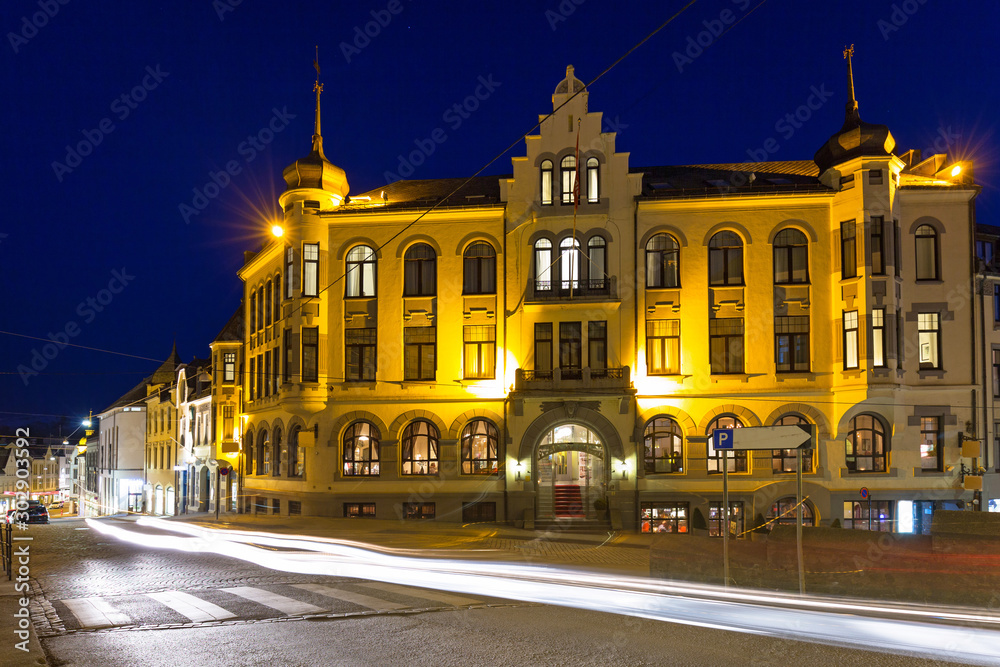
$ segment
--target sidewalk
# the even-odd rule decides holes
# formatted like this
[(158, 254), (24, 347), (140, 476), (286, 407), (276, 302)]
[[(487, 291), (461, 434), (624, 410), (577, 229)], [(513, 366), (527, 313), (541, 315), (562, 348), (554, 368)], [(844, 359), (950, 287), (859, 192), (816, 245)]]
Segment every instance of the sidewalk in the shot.
[[(21, 604), (21, 599), (29, 597), (27, 592), (20, 592), (16, 590), (17, 581), (8, 581), (5, 574), (0, 579), (0, 634), (3, 638), (4, 645), (0, 649), (0, 667), (21, 667), (47, 665), (46, 658), (33, 627), (28, 628), (29, 636), (27, 642), (22, 644), (23, 639), (15, 633), (20, 630), (19, 623), (23, 617)], [(25, 647), (27, 651), (20, 650), (18, 646)]]

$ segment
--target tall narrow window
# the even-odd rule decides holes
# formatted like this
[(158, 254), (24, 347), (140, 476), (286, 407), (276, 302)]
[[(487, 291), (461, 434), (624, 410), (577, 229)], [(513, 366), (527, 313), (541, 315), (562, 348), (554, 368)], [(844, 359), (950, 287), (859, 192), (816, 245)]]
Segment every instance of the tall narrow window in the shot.
[(661, 416), (649, 420), (644, 431), (644, 466), (646, 474), (683, 473), (683, 438), (680, 427), (675, 420), (669, 417)]
[(540, 200), (542, 205), (551, 205), (553, 202), (553, 165), (552, 160), (542, 160), (540, 173), (541, 177), (541, 195)]
[(842, 279), (854, 278), (857, 277), (856, 225), (854, 220), (842, 222), (840, 226), (841, 236), (841, 257)]
[(260, 359), (263, 363), (262, 382), (262, 393), (264, 397), (271, 396), (271, 381), (270, 374), (271, 366), (272, 350), (268, 349), (263, 354)]
[(534, 370), (538, 373), (546, 373), (551, 376), (553, 356), (552, 341), (553, 334), (552, 329), (552, 323), (548, 322), (534, 323)]
[(461, 436), (461, 452), (462, 474), (485, 475), (495, 474), (499, 471), (498, 440), (498, 428), (486, 420), (478, 419), (470, 422), (463, 430)]
[(223, 355), (223, 382), (230, 383), (235, 382), (235, 376), (236, 354), (235, 352), (225, 352)]
[(808, 242), (805, 234), (796, 229), (784, 229), (775, 236), (773, 247), (774, 265), (774, 284), (808, 283)]
[(416, 380), (431, 381), (435, 380), (436, 362), (436, 326), (428, 326), (424, 327), (404, 327), (404, 380)]
[(264, 326), (270, 326), (272, 322), (273, 305), (272, 296), (273, 285), (272, 281), (268, 281), (265, 286), (264, 296), (265, 294), (264, 317)]
[(496, 294), (496, 252), (491, 244), (483, 242), (477, 242), (470, 245), (464, 252), (464, 273), (463, 294)]
[(376, 376), (376, 328), (352, 328), (345, 330), (345, 343), (346, 381), (374, 381)]
[(809, 316), (777, 316), (775, 320), (775, 359), (777, 372), (808, 372), (810, 368), (809, 339)]
[(579, 290), (580, 264), (580, 243), (575, 237), (567, 237), (560, 242), (560, 268), (561, 286), (562, 290)]
[(922, 225), (916, 229), (915, 238), (916, 262), (916, 280), (936, 280), (938, 276), (937, 258), (938, 254), (938, 238), (937, 231), (929, 225)]
[(975, 245), (977, 258), (987, 265), (992, 264), (994, 253), (994, 242), (985, 240), (976, 240)]
[(880, 368), (886, 367), (886, 352), (884, 318), (885, 320), (884, 309), (880, 308), (873, 308), (871, 317), (872, 337), (872, 346), (873, 367)]
[(376, 427), (366, 422), (353, 422), (345, 432), (343, 442), (343, 451), (344, 461), (343, 472), (344, 476), (378, 476), (380, 469), (379, 457), (380, 441), (380, 433)]
[(850, 429), (846, 442), (846, 467), (852, 472), (882, 472), (886, 470), (888, 449), (885, 429), (880, 419), (868, 414), (861, 414), (852, 419), (850, 423)]
[(404, 256), (404, 296), (433, 296), (436, 292), (436, 261), (437, 257), (433, 249), (428, 244), (416, 244), (408, 249)]
[[(731, 416), (721, 416), (714, 419), (709, 425), (705, 432), (708, 437), (707, 460), (709, 473), (723, 473), (721, 450), (716, 450), (714, 446), (713, 430), (722, 429), (742, 428), (744, 424), (738, 419)], [(748, 472), (747, 450), (734, 450), (729, 452), (726, 463), (726, 469), (730, 472)]]
[(271, 390), (273, 394), (277, 394), (278, 390), (280, 374), (280, 365), (281, 359), (280, 350), (277, 348), (273, 348), (272, 353), (272, 362), (270, 380), (271, 378)]
[(291, 368), (294, 355), (291, 329), (285, 329), (283, 335), (284, 369), (283, 382), (289, 382), (291, 378)]
[(552, 261), (552, 244), (550, 240), (543, 238), (537, 240), (534, 247), (535, 265), (535, 291), (552, 291), (551, 275)]
[(275, 277), (273, 285), (273, 320), (276, 324), (281, 318), (281, 304), (282, 296), (281, 285), (282, 277), (280, 271)]
[(897, 367), (901, 369), (904, 358), (904, 347), (905, 343), (904, 334), (904, 322), (901, 309), (896, 309), (896, 343)]
[(993, 292), (993, 319), (995, 323), (1000, 323), (1000, 283), (994, 283)]
[(286, 251), (285, 292), (285, 298), (289, 299), (293, 297), (294, 279), (294, 250), (290, 246)]
[(993, 397), (1000, 397), (1000, 349), (992, 349), (993, 365)]
[(680, 319), (664, 320), (646, 320), (646, 358), (648, 375), (667, 375), (680, 373)]
[(870, 222), (870, 244), (872, 271), (872, 275), (884, 275), (886, 270), (885, 253), (885, 225), (883, 216), (872, 216)]
[(404, 431), (401, 443), (401, 462), (403, 475), (435, 475), (439, 474), (438, 465), (438, 449), (439, 431), (435, 425), (426, 421), (415, 421), (408, 425)]
[(319, 244), (303, 244), (303, 286), (302, 293), (304, 297), (314, 297), (318, 296), (319, 257)]
[(302, 457), (298, 442), (299, 434), (301, 427), (296, 425), (290, 429), (288, 440), (288, 452), (287, 456), (288, 464), (288, 473), (290, 477), (302, 477), (304, 473), (304, 457)]
[(843, 311), (843, 346), (844, 354), (843, 359), (844, 369), (857, 369), (859, 366), (859, 340), (858, 317), (858, 311)]
[(943, 459), (940, 444), (943, 439), (941, 432), (941, 419), (937, 417), (920, 417), (921, 429), (920, 433), (921, 441), (920, 447), (921, 463), (921, 469), (925, 471), (943, 471)]
[(893, 244), (894, 260), (894, 273), (896, 277), (900, 277), (902, 268), (902, 234), (900, 225), (898, 221), (894, 221), (894, 240)]
[(561, 202), (564, 204), (572, 204), (575, 200), (576, 172), (576, 160), (574, 156), (570, 155), (563, 158), (561, 162)]
[(302, 327), (302, 382), (318, 382), (318, 327)]
[(646, 245), (646, 288), (679, 288), (679, 244), (673, 236), (666, 234), (657, 234), (650, 238)]
[(257, 309), (256, 305), (257, 301), (257, 293), (255, 289), (250, 295), (249, 310), (250, 333), (256, 333), (257, 329)]
[(496, 352), (495, 347), (495, 326), (481, 325), (469, 325), (463, 327), (464, 347), (464, 377), (470, 379), (489, 379), (495, 377)]
[(356, 246), (348, 252), (346, 260), (346, 282), (345, 297), (373, 297), (376, 293), (376, 257), (374, 251), (369, 246)]
[(588, 243), (588, 285), (590, 290), (599, 290), (603, 289), (607, 286), (606, 259), (606, 242), (604, 238), (600, 236), (593, 236)]
[(559, 365), (563, 379), (575, 379), (580, 377), (582, 344), (581, 327), (581, 322), (560, 322), (559, 327)]
[(598, 203), (600, 199), (599, 184), (599, 162), (597, 158), (592, 157), (587, 160), (587, 191), (588, 203)]
[(224, 405), (222, 408), (223, 417), (222, 422), (222, 439), (226, 441), (232, 441), (234, 438), (234, 422), (235, 406), (231, 405)]
[(743, 271), (743, 243), (739, 236), (730, 231), (723, 231), (714, 235), (709, 242), (709, 282), (711, 286), (744, 285)]
[(280, 428), (275, 428), (272, 434), (272, 467), (271, 472), (272, 476), (279, 477), (281, 474), (281, 459), (282, 437), (282, 433)]
[(920, 369), (940, 369), (940, 317), (938, 313), (918, 313), (918, 337)]
[(742, 318), (717, 318), (709, 321), (710, 364), (712, 374), (736, 374), (744, 372), (744, 346), (743, 342), (744, 324)]
[(592, 321), (588, 323), (588, 365), (591, 370), (592, 376), (602, 376), (606, 374), (606, 370), (608, 366), (607, 343), (607, 321)]
[(249, 385), (248, 390), (249, 400), (252, 401), (256, 399), (256, 357), (251, 357), (249, 361)]

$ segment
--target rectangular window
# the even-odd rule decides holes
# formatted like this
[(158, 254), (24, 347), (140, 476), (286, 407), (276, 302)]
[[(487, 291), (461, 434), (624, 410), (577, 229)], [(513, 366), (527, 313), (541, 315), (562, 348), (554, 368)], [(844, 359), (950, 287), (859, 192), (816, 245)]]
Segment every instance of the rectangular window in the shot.
[(256, 305), (257, 301), (257, 292), (253, 291), (250, 296), (249, 316), (250, 324), (250, 332), (255, 333), (257, 329), (257, 309)]
[(548, 373), (550, 378), (553, 365), (553, 340), (552, 323), (534, 323), (534, 370), (537, 372)]
[(853, 188), (855, 183), (855, 174), (849, 174), (840, 178), (841, 189), (845, 190)]
[(894, 273), (896, 277), (900, 277), (902, 268), (902, 241), (901, 228), (898, 221), (894, 221), (894, 241), (893, 245), (894, 257)]
[[(744, 503), (740, 501), (731, 501), (728, 521), (729, 533), (730, 537), (737, 538), (745, 538), (748, 536), (744, 534)], [(709, 507), (709, 537), (723, 537), (724, 514), (722, 502), (710, 502)]]
[(223, 405), (222, 439), (226, 441), (230, 441), (234, 439), (234, 421), (235, 407), (232, 405)]
[(776, 372), (808, 372), (810, 368), (809, 339), (809, 316), (780, 316), (775, 318), (775, 352)]
[(262, 356), (263, 366), (262, 381), (263, 389), (262, 393), (266, 397), (271, 395), (271, 390), (272, 386), (271, 381), (271, 368), (272, 350), (266, 350)]
[(874, 275), (885, 275), (886, 264), (884, 254), (885, 247), (884, 218), (881, 216), (872, 216), (870, 223), (870, 242), (872, 273)]
[(344, 503), (344, 516), (348, 518), (375, 518), (376, 510), (376, 503)]
[(672, 320), (646, 320), (646, 351), (647, 375), (667, 375), (680, 373), (680, 319)]
[(993, 260), (994, 250), (994, 241), (977, 240), (975, 243), (976, 251), (976, 256), (986, 264), (991, 264)]
[(719, 318), (709, 320), (709, 335), (711, 374), (736, 374), (744, 372), (744, 345), (743, 341), (744, 325), (742, 318)]
[(288, 511), (289, 515), (301, 515), (301, 501), (288, 500)]
[(588, 323), (588, 363), (593, 377), (598, 374), (603, 375), (608, 366), (607, 347), (607, 321), (592, 321)]
[(855, 278), (857, 275), (856, 226), (854, 220), (841, 223), (840, 227), (841, 233), (841, 257), (842, 279)]
[(582, 328), (580, 322), (560, 322), (559, 327), (559, 366), (561, 370), (561, 377), (565, 379), (579, 379), (580, 375), (582, 350)]
[(496, 502), (463, 502), (462, 507), (462, 523), (485, 522), (496, 522)]
[(859, 366), (859, 340), (858, 317), (858, 311), (843, 311), (843, 359), (844, 369), (857, 369)]
[(279, 385), (281, 355), (279, 350), (276, 346), (272, 351), (271, 361), (272, 361), (270, 377), (271, 390), (272, 394), (277, 394)]
[(918, 340), (920, 369), (940, 369), (940, 325), (938, 313), (918, 313)]
[(281, 502), (279, 498), (272, 498), (272, 514), (276, 515), (280, 514), (280, 506)]
[(292, 338), (291, 329), (285, 329), (283, 333), (284, 370), (283, 378), (283, 382), (290, 382), (290, 370), (294, 353), (292, 345)]
[(318, 327), (302, 327), (302, 382), (318, 382)]
[(679, 533), (684, 534), (689, 533), (689, 503), (685, 502), (663, 502), (641, 503), (640, 516), (642, 533)]
[(495, 377), (495, 363), (496, 359), (495, 340), (496, 326), (482, 325), (468, 325), (463, 328), (464, 346), (464, 377), (470, 379), (490, 379)]
[(286, 249), (285, 293), (285, 298), (289, 299), (293, 297), (293, 290), (295, 282), (293, 277), (294, 259), (294, 249), (290, 247)]
[(303, 244), (303, 278), (302, 295), (305, 297), (314, 297), (318, 296), (319, 265), (319, 244)]
[(844, 529), (867, 530), (878, 532), (893, 532), (893, 501), (885, 500), (865, 500), (861, 501), (844, 501)]
[(896, 350), (897, 358), (897, 367), (901, 368), (904, 357), (904, 347), (905, 343), (904, 334), (904, 322), (901, 310), (897, 308), (896, 313), (896, 332), (897, 346)]
[(995, 283), (993, 291), (993, 319), (995, 323), (1000, 323), (1000, 283)]
[(255, 496), (255, 508), (254, 506), (255, 513), (266, 514), (268, 510), (268, 498), (260, 496)]
[(249, 400), (252, 401), (256, 399), (256, 357), (252, 357), (249, 361), (249, 389), (248, 387)]
[(551, 162), (545, 161), (549, 164), (542, 166), (541, 173), (541, 205), (551, 205), (553, 202), (553, 171)]
[(223, 382), (227, 383), (231, 383), (235, 382), (235, 376), (236, 354), (235, 352), (225, 352), (223, 355)]
[(886, 367), (885, 331), (884, 324), (884, 309), (880, 308), (873, 308), (871, 317), (872, 337), (872, 355), (873, 367), (880, 368)]
[(943, 459), (940, 444), (943, 440), (943, 433), (941, 433), (941, 419), (937, 417), (920, 417), (921, 428), (920, 432), (921, 438), (920, 450), (921, 462), (921, 469), (927, 471), (943, 471)]
[(404, 327), (404, 380), (426, 380), (431, 381), (435, 380), (436, 362), (436, 327), (432, 326), (425, 327)]
[(993, 357), (993, 397), (1000, 397), (1000, 349), (993, 349), (992, 353)]
[(376, 328), (355, 328), (345, 330), (345, 339), (346, 381), (374, 381), (376, 376)]
[(402, 505), (402, 519), (435, 519), (435, 503), (431, 502), (416, 503), (410, 502), (404, 502)]
[(878, 169), (873, 169), (868, 171), (868, 181), (870, 185), (883, 185), (883, 171)]

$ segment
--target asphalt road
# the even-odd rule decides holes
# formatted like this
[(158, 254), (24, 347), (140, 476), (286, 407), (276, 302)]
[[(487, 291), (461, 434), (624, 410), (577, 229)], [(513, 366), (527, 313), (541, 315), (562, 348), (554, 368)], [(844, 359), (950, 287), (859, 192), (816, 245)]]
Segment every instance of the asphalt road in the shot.
[(283, 573), (228, 557), (153, 550), (103, 537), (77, 520), (32, 527), (32, 575), (36, 583), (35, 623), (52, 665), (480, 665), (789, 665), (916, 666), (946, 664), (909, 656), (855, 650), (602, 613), (334, 577)]

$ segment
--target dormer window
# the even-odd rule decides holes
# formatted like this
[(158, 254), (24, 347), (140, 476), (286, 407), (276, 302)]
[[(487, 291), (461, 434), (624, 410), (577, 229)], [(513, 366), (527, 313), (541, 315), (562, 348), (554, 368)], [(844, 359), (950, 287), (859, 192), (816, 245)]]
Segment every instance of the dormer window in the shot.
[(552, 205), (553, 201), (553, 164), (551, 160), (544, 160), (541, 164), (541, 205)]
[(597, 158), (592, 157), (587, 160), (587, 189), (588, 203), (598, 203), (600, 199), (599, 184), (599, 162)]
[(561, 162), (561, 202), (564, 204), (570, 204), (574, 203), (576, 178), (576, 158), (570, 155), (563, 158)]

